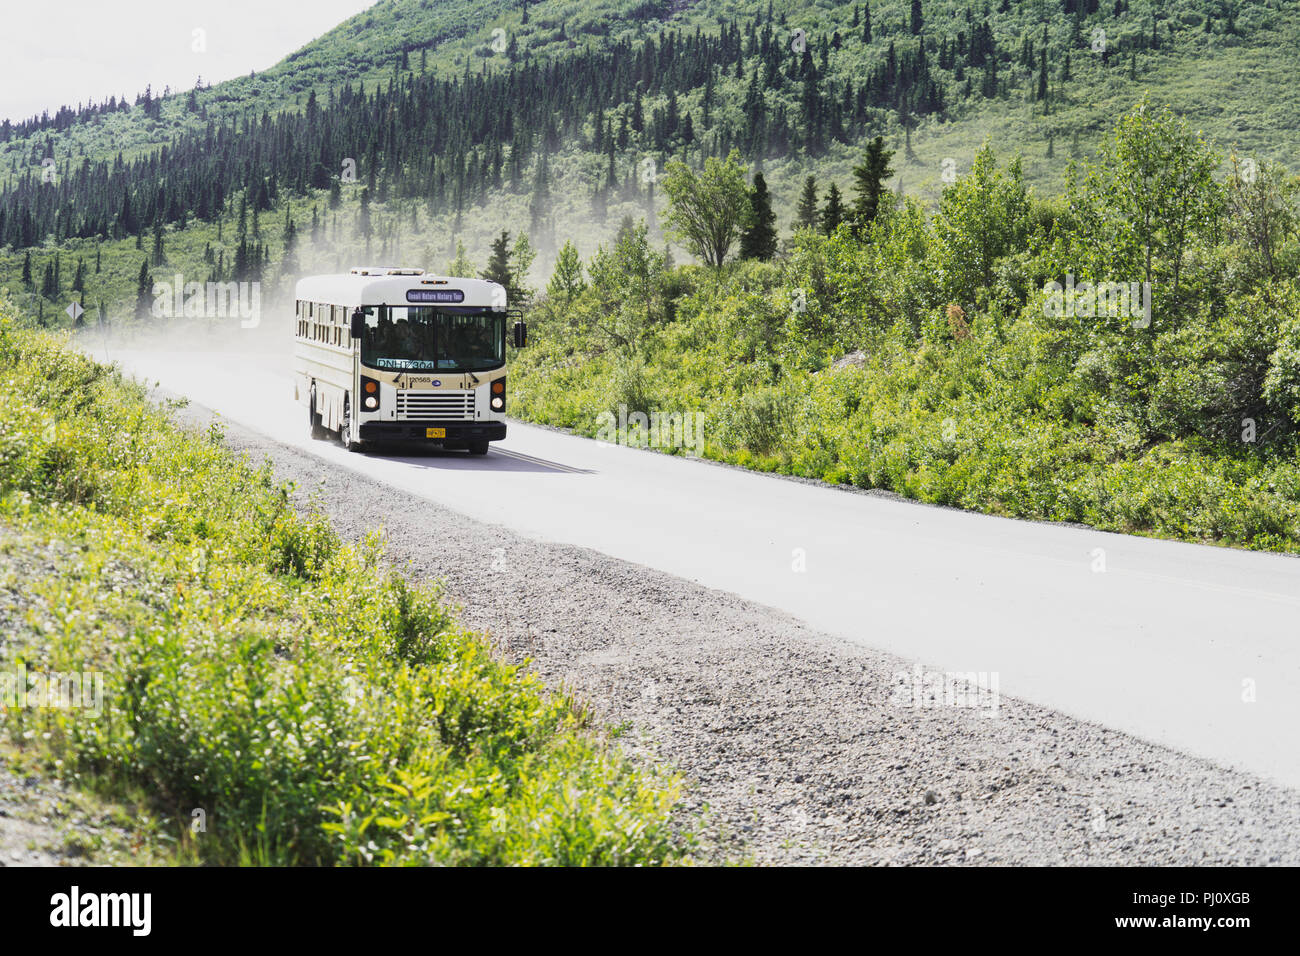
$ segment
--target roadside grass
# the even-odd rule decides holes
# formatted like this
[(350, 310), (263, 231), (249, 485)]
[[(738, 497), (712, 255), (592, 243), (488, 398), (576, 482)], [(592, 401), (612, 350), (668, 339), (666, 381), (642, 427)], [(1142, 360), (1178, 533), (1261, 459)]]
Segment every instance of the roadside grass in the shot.
[(25, 865), (28, 861), (22, 851), (33, 851), (62, 865), (83, 866), (152, 865), (187, 865), (196, 862), (194, 855), (182, 848), (167, 819), (153, 810), (147, 794), (120, 792), (113, 796), (101, 796), (93, 785), (64, 786), (50, 779), (43, 757), (30, 748), (25, 751), (6, 740), (0, 740), (0, 805), (3, 809), (4, 825), (0, 827), (0, 861), (5, 865)]
[(378, 534), (355, 546), (342, 543), (319, 514), (303, 517), (266, 464), (256, 468), (223, 450), (219, 430), (200, 436), (180, 430), (120, 373), (67, 349), (61, 336), (16, 327), (8, 304), (0, 306), (0, 536), (50, 556), (24, 580), (19, 626), (0, 643), (5, 672), (103, 674), (102, 714), (74, 707), (8, 707), (1, 721), (14, 746), (76, 784), (110, 795), (148, 793), (154, 810), (170, 821), (177, 854), (216, 864), (661, 864), (683, 859), (691, 838), (669, 819), (680, 790), (677, 778), (630, 764), (566, 697), (548, 692), (536, 677), (493, 658), (485, 641), (456, 624), (434, 586), (413, 585), (384, 565)]

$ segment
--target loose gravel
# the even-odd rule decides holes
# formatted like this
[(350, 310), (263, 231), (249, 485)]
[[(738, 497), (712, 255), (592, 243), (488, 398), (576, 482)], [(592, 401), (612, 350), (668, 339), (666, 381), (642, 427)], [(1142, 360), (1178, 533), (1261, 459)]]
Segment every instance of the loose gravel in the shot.
[[(678, 769), (689, 785), (680, 813), (700, 834), (699, 855), (707, 860), (787, 864), (1244, 865), (1300, 863), (1300, 793), (1003, 695), (995, 717), (985, 708), (897, 704), (895, 675), (913, 672), (914, 662), (822, 634), (779, 611), (590, 550), (524, 538), (506, 528), (482, 523), (224, 421), (228, 446), (259, 461), (270, 458), (280, 479), (295, 482), (303, 507), (312, 489), (329, 489), (320, 499), (339, 534), (353, 540), (382, 525), (390, 558), (414, 577), (441, 579), (468, 625), (485, 633), (504, 654), (529, 664), (552, 687), (577, 692), (628, 753)], [(186, 422), (206, 429), (212, 413), (194, 405), (176, 413)]]

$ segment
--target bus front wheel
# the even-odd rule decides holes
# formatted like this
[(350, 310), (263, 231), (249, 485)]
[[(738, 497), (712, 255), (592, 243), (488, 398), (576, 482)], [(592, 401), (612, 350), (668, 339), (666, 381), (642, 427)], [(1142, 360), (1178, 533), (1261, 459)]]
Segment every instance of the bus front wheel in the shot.
[(321, 416), (317, 410), (316, 393), (313, 385), (309, 395), (309, 422), (311, 438), (315, 440), (322, 440), (329, 436), (327, 429), (323, 426)]
[(481, 441), (473, 441), (468, 444), (468, 448), (469, 454), (479, 456), (486, 455), (489, 448), (489, 442), (485, 440)]
[(361, 452), (364, 448), (364, 443), (358, 439), (354, 440), (351, 436), (351, 420), (350, 397), (345, 394), (344, 399), (342, 417), (339, 430), (340, 441), (345, 449), (352, 452)]

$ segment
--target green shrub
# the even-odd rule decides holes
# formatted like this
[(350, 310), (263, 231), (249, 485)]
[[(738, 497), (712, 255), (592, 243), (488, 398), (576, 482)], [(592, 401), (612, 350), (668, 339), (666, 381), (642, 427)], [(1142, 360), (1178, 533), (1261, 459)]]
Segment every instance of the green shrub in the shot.
[(735, 450), (743, 447), (758, 455), (770, 455), (790, 448), (802, 434), (801, 420), (805, 400), (797, 383), (791, 382), (775, 386), (762, 386), (742, 394), (724, 403), (719, 413), (717, 440), (725, 449)]

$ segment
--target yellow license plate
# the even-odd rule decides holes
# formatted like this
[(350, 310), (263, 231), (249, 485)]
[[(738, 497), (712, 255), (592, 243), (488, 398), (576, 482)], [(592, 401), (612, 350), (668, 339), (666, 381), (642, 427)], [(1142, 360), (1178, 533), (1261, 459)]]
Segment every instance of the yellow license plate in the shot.
[(426, 438), (446, 438), (445, 428), (426, 428)]

